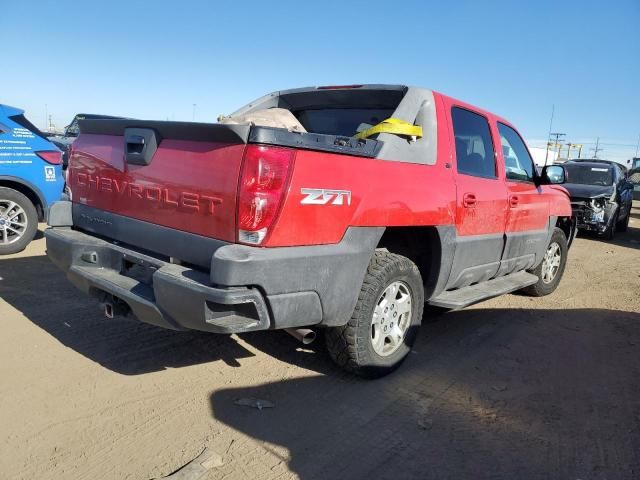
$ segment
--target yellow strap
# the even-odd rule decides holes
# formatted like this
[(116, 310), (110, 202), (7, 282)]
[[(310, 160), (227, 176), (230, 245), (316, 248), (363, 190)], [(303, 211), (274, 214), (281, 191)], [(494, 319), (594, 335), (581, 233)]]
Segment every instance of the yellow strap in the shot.
[(423, 136), (423, 131), (421, 126), (417, 126), (396, 118), (388, 118), (380, 123), (355, 135), (355, 138), (360, 139), (367, 138), (375, 134), (383, 133), (387, 133), (399, 135), (410, 136), (420, 138)]

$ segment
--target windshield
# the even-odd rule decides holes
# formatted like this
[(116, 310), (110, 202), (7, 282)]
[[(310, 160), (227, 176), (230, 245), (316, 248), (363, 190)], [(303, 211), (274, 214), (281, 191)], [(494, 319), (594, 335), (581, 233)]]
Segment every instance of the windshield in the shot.
[(613, 172), (610, 167), (604, 166), (571, 165), (564, 165), (567, 173), (567, 183), (588, 185), (601, 186), (611, 186), (613, 183)]

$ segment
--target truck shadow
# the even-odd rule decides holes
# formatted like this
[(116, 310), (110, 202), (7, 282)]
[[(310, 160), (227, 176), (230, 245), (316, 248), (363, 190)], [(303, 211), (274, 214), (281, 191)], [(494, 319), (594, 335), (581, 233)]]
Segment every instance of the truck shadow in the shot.
[(238, 359), (254, 355), (231, 337), (195, 332), (177, 332), (159, 328), (126, 318), (107, 319), (101, 314), (96, 300), (86, 297), (75, 289), (61, 272), (44, 256), (0, 259), (0, 297), (23, 314), (26, 318), (51, 335), (64, 345), (111, 370), (126, 375), (137, 375), (170, 368), (175, 368), (220, 360), (228, 365), (239, 366)]
[[(632, 479), (638, 473), (640, 441), (640, 313), (594, 309), (552, 310), (475, 308), (441, 315), (438, 321), (423, 326), (414, 350), (400, 370), (385, 378), (369, 382), (338, 373), (285, 380), (251, 387), (214, 390), (210, 396), (212, 417), (230, 427), (233, 440), (227, 449), (224, 470), (250, 472), (254, 478), (284, 478), (288, 469), (304, 480), (332, 478), (367, 479), (434, 478), (603, 478)], [(275, 406), (260, 410), (233, 403), (240, 398), (265, 399)], [(321, 355), (310, 353), (310, 362), (325, 363)]]
[[(100, 310), (97, 301), (77, 291), (55, 265), (45, 255), (28, 257), (0, 259), (0, 298), (19, 311), (30, 321), (55, 338), (62, 344), (110, 370), (125, 375), (139, 375), (162, 370), (219, 361), (229, 366), (240, 367), (239, 359), (255, 356), (253, 352), (246, 348), (235, 337), (194, 331), (182, 332), (163, 329), (128, 318), (107, 319)], [(338, 371), (333, 366), (320, 341), (303, 350), (300, 343), (284, 332), (257, 332), (240, 335), (242, 339), (252, 347), (269, 355), (314, 371), (323, 372)]]

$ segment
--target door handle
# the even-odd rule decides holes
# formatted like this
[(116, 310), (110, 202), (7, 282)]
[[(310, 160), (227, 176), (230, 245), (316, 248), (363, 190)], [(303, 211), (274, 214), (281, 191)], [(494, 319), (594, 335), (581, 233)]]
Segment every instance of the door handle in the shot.
[(469, 207), (473, 207), (476, 205), (477, 201), (475, 194), (471, 193), (467, 193), (463, 195), (463, 206), (469, 208)]
[(518, 206), (519, 202), (519, 197), (515, 195), (513, 195), (509, 197), (509, 204), (511, 208), (514, 208)]

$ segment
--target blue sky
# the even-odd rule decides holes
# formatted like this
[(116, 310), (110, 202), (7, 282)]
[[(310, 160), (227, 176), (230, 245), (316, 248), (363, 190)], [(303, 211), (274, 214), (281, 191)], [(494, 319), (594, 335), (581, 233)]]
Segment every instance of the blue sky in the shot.
[(552, 103), (556, 105), (553, 130), (567, 133), (567, 140), (584, 143), (587, 150), (599, 135), (604, 150), (601, 156), (622, 160), (633, 155), (640, 131), (640, 0), (582, 1), (531, 1), (381, 2), (371, 1), (270, 2), (166, 1), (142, 2), (112, 0), (108, 2), (2, 2), (0, 9), (0, 102), (24, 108), (33, 122), (44, 128), (46, 110), (58, 127), (67, 124), (76, 112), (105, 113), (142, 118), (192, 120), (194, 102), (196, 121), (214, 121), (219, 113), (228, 113), (245, 103), (272, 90), (302, 86), (351, 83), (402, 83), (432, 88), (497, 113), (513, 122), (533, 146), (545, 145)]

